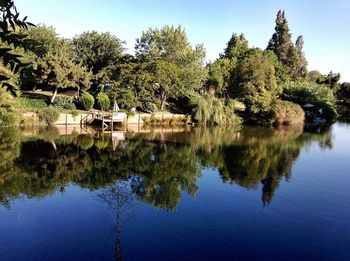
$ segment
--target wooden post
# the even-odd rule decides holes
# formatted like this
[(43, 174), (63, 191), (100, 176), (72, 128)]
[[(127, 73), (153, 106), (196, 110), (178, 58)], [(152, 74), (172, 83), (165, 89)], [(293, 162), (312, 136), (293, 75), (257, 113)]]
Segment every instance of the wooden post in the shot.
[(67, 125), (67, 112), (66, 114), (66, 127)]

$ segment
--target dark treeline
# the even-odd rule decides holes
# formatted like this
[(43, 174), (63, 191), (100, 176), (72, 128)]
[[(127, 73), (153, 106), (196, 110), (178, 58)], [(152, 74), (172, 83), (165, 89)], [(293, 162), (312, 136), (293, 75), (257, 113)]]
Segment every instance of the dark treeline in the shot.
[[(297, 159), (302, 148), (316, 142), (322, 147), (332, 147), (332, 134), (327, 130), (319, 134), (303, 134), (302, 128), (279, 130), (271, 129), (267, 132), (255, 131), (253, 136), (251, 129), (244, 129), (240, 132), (234, 131), (227, 133), (226, 129), (218, 128), (198, 128), (186, 134), (191, 136), (191, 140), (181, 139), (177, 135), (165, 137), (168, 141), (151, 134), (144, 137), (129, 139), (124, 142), (120, 142), (115, 149), (107, 137), (98, 139), (88, 135), (77, 135), (60, 136), (54, 128), (48, 129), (42, 129), (37, 138), (28, 138), (22, 137), (17, 129), (8, 128), (0, 131), (0, 201), (4, 206), (11, 207), (11, 201), (23, 196), (28, 197), (44, 197), (58, 191), (64, 192), (66, 187), (73, 184), (92, 191), (98, 190), (112, 185), (119, 181), (129, 182), (134, 195), (141, 201), (166, 210), (175, 210), (180, 201), (183, 191), (194, 196), (198, 190), (198, 181), (201, 176), (204, 167), (217, 168), (223, 182), (235, 184), (250, 189), (257, 189), (262, 183), (262, 198), (263, 204), (269, 204), (282, 178), (291, 179), (291, 169), (293, 162)], [(222, 142), (227, 135), (234, 136), (238, 137), (230, 144)]]
[[(93, 106), (107, 110), (115, 99), (121, 108), (128, 110), (134, 107), (141, 111), (150, 112), (157, 110), (167, 110), (191, 114), (194, 120), (201, 123), (227, 123), (236, 124), (240, 122), (236, 109), (246, 107), (245, 112), (240, 114), (247, 121), (255, 124), (290, 123), (301, 121), (304, 117), (303, 111), (298, 104), (312, 103), (323, 109), (326, 119), (331, 120), (337, 116), (336, 102), (349, 105), (349, 83), (339, 83), (340, 74), (331, 72), (327, 75), (307, 70), (307, 60), (303, 50), (304, 38), (300, 35), (293, 42), (285, 12), (280, 10), (277, 14), (275, 30), (265, 49), (251, 47), (243, 34), (233, 33), (222, 53), (215, 62), (205, 63), (205, 47), (200, 44), (191, 46), (185, 31), (181, 26), (166, 26), (146, 29), (135, 42), (135, 55), (125, 53), (125, 41), (107, 32), (88, 31), (69, 39), (59, 37), (53, 27), (41, 24), (34, 26), (24, 20), (19, 20), (12, 5), (14, 1), (6, 0), (1, 6), (1, 12), (5, 18), (1, 18), (1, 61), (0, 68), (2, 88), (18, 94), (26, 90), (46, 90), (53, 93), (50, 103), (55, 103), (57, 93), (77, 92), (75, 100), (59, 97), (59, 106), (68, 107), (65, 103), (74, 103), (82, 109), (89, 109)], [(9, 112), (6, 108), (17, 107), (5, 98), (0, 100), (0, 124), (11, 123)], [(2, 98), (8, 95), (1, 89)]]

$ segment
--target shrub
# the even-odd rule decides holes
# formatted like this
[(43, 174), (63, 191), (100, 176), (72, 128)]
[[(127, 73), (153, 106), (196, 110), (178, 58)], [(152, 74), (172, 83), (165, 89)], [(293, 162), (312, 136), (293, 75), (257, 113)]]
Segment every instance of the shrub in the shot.
[(7, 126), (17, 125), (19, 123), (19, 119), (15, 110), (18, 105), (15, 100), (14, 97), (7, 92), (2, 88), (0, 86), (0, 127)]
[(95, 101), (93, 96), (87, 92), (84, 92), (81, 97), (81, 102), (85, 110), (89, 110), (92, 109)]
[(144, 102), (141, 107), (142, 111), (149, 113), (153, 113), (153, 112), (157, 111), (158, 108), (157, 108), (156, 104), (155, 104), (151, 102)]
[(283, 92), (283, 96), (282, 94), (283, 99), (296, 103), (302, 106), (307, 103), (310, 103), (318, 107), (323, 110), (324, 115), (327, 120), (331, 120), (337, 117), (336, 103), (336, 99), (334, 95), (332, 90), (327, 86), (321, 85), (315, 83), (303, 82), (290, 82), (285, 85)]
[(57, 109), (53, 107), (49, 106), (49, 107), (43, 109), (38, 112), (38, 116), (41, 123), (42, 122), (49, 125), (53, 124), (58, 119), (59, 115), (59, 113)]
[(134, 107), (138, 107), (140, 104), (140, 103), (135, 95), (134, 90), (130, 89), (122, 88), (115, 88), (111, 96), (113, 100), (114, 98), (120, 108), (128, 110)]
[(79, 117), (79, 111), (75, 110), (72, 110), (71, 112), (71, 116), (72, 115), (75, 120), (78, 115)]
[(68, 96), (59, 96), (55, 99), (54, 106), (60, 109), (71, 110), (77, 109), (74, 103), (73, 102), (72, 98)]
[(0, 127), (9, 126), (17, 125), (19, 120), (17, 114), (13, 112), (0, 109)]
[(214, 124), (218, 125), (219, 124), (241, 124), (241, 118), (235, 114), (235, 104), (232, 100), (228, 100), (224, 101), (223, 99), (219, 99), (212, 96), (197, 96), (192, 102), (193, 108), (192, 115), (194, 120), (201, 124), (209, 124), (213, 125)]
[(97, 99), (99, 107), (102, 110), (108, 110), (110, 107), (110, 100), (106, 93), (101, 92), (97, 95)]
[(303, 122), (305, 118), (304, 112), (300, 105), (287, 101), (277, 100), (276, 104), (274, 107), (274, 116), (275, 124), (280, 125), (290, 125), (296, 123), (303, 123)]
[(26, 110), (30, 110), (36, 112), (42, 109), (47, 107), (47, 103), (44, 100), (40, 99), (34, 99), (23, 97), (19, 97), (18, 100), (19, 104), (22, 108)]

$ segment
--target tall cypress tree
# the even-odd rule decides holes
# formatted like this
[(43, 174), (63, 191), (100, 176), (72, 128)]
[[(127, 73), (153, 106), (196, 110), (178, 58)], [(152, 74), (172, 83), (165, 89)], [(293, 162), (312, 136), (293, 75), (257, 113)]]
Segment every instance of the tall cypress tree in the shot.
[(305, 55), (303, 49), (304, 43), (303, 36), (299, 35), (297, 39), (295, 44), (298, 56), (297, 72), (296, 70), (297, 75), (296, 76), (306, 77), (307, 75), (307, 65), (308, 63), (305, 57)]
[(295, 78), (306, 75), (306, 67), (307, 63), (302, 50), (303, 44), (303, 39), (300, 35), (297, 41), (298, 47), (295, 47), (292, 41), (287, 19), (285, 18), (285, 11), (279, 10), (277, 14), (275, 32), (272, 36), (268, 43), (267, 50), (271, 50), (277, 55), (278, 59), (286, 68), (289, 75), (293, 78)]

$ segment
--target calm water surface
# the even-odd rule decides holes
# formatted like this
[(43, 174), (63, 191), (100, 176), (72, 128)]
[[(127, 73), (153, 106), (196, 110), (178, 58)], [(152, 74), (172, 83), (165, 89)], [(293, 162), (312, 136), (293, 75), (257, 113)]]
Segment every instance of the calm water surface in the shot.
[(54, 128), (30, 130), (0, 129), (0, 260), (241, 260), (350, 260), (350, 125), (338, 123), (329, 128), (304, 131), (300, 128), (273, 130), (254, 128), (245, 128), (238, 130), (217, 128), (177, 130), (132, 131), (115, 133), (113, 140), (108, 136), (97, 133), (86, 135), (84, 130), (59, 130)]

